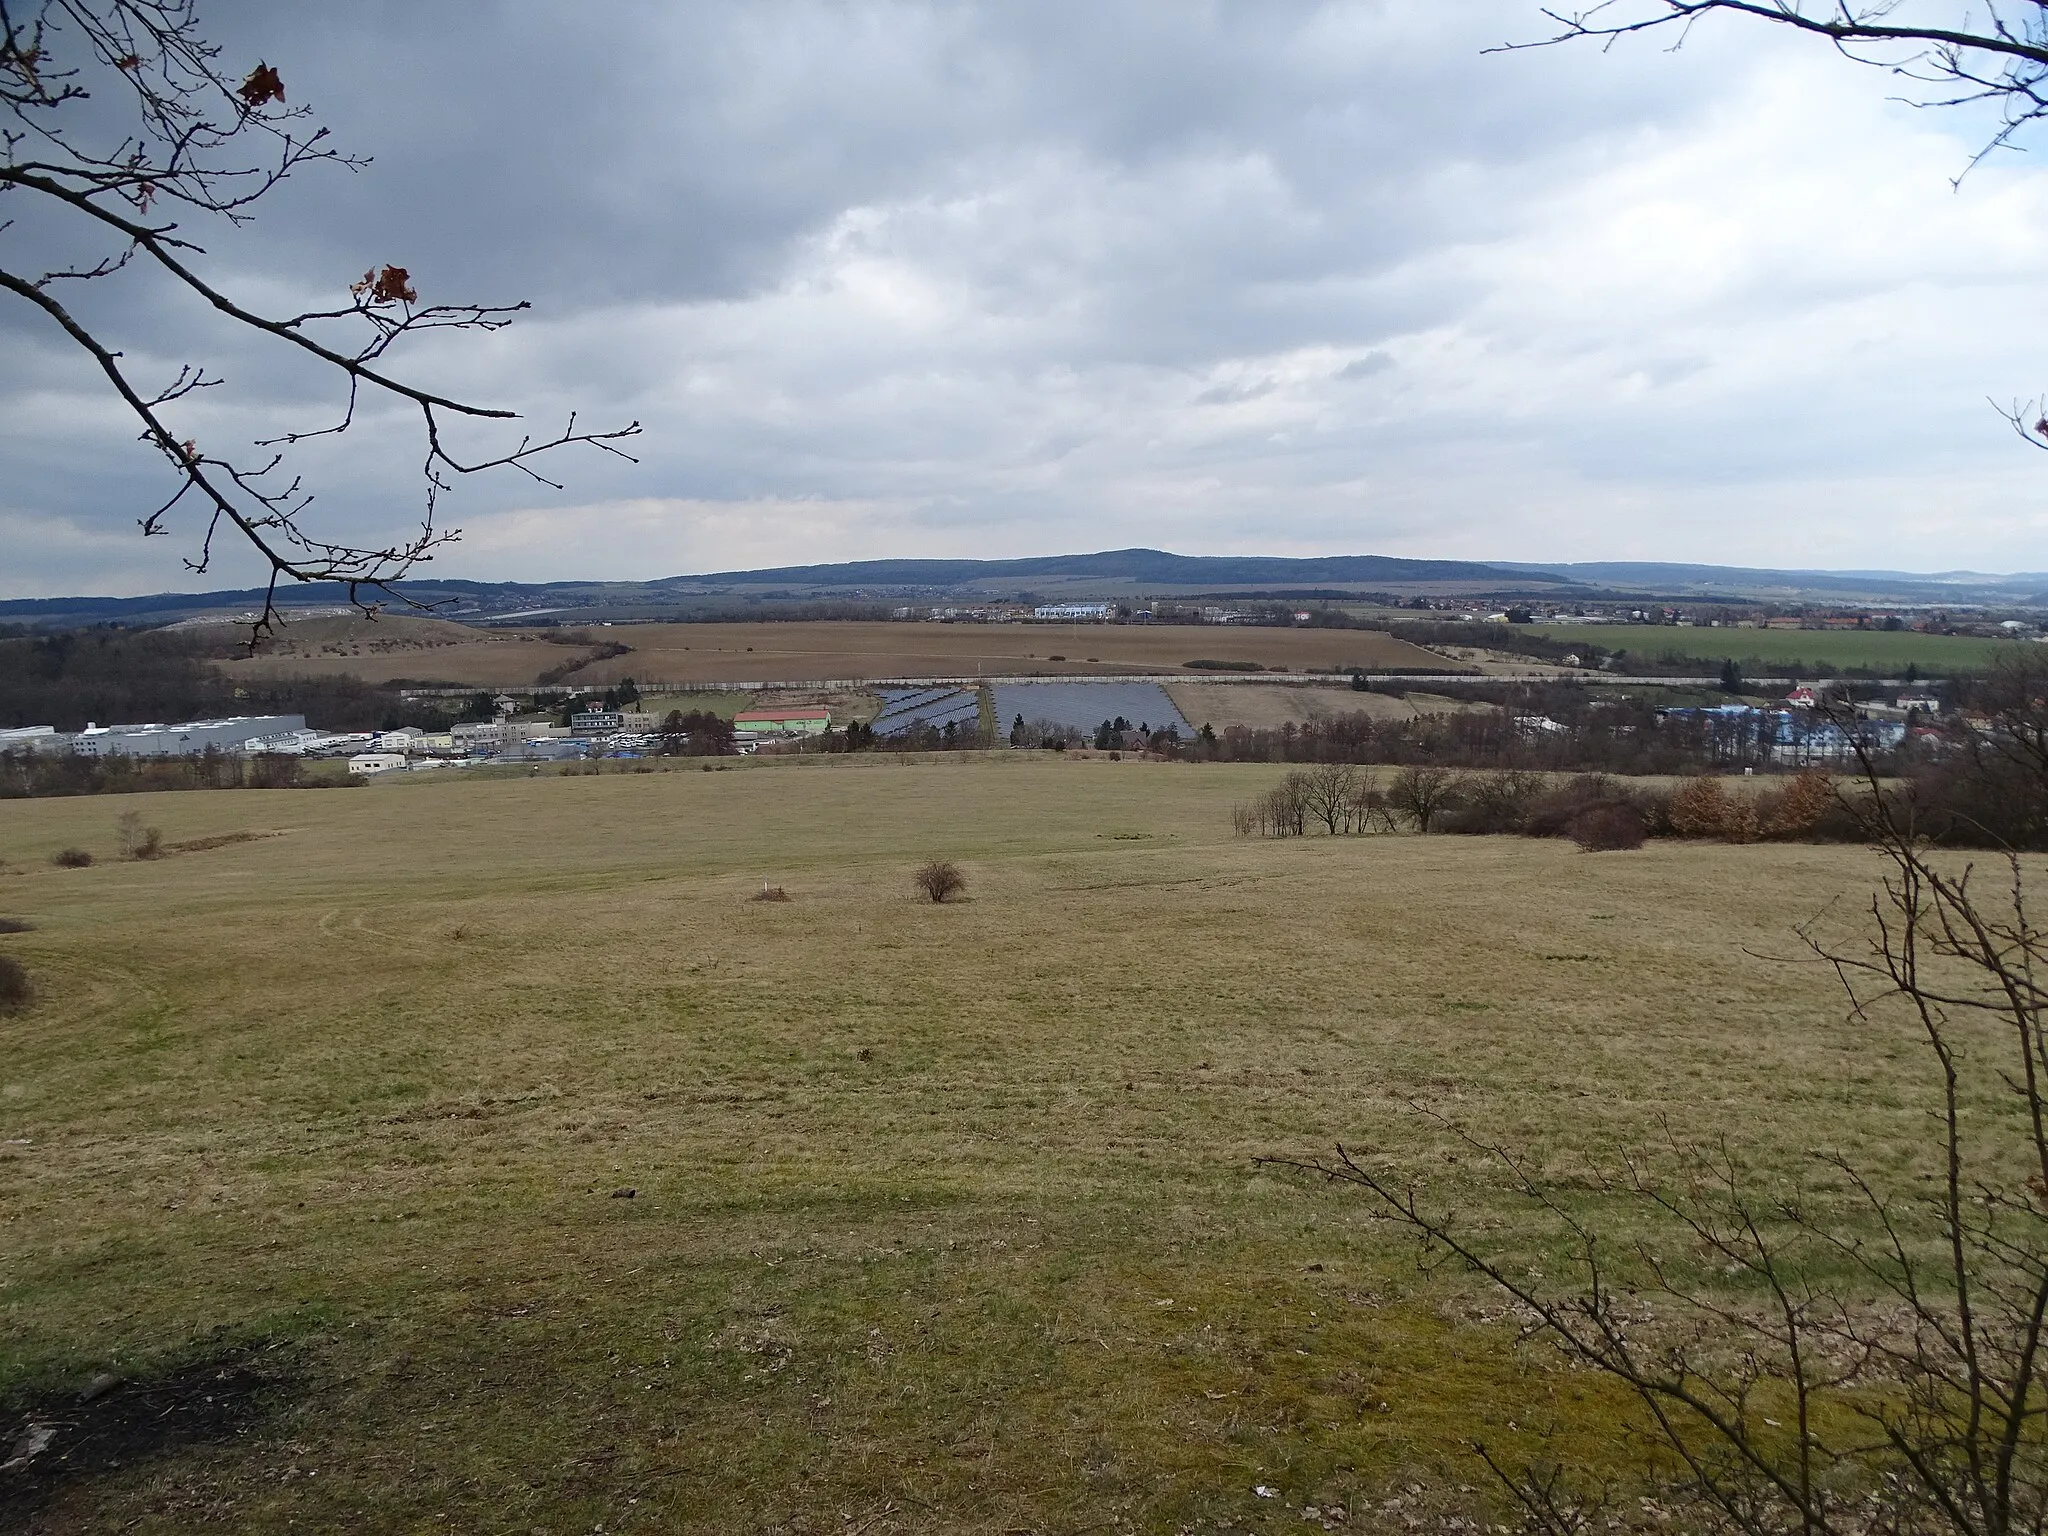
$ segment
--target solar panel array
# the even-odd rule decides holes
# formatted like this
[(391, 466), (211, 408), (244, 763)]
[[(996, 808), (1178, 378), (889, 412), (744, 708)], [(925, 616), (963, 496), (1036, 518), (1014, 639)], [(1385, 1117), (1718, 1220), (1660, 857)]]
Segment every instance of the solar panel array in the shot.
[(883, 710), (870, 724), (879, 738), (900, 734), (925, 726), (942, 730), (949, 722), (964, 727), (979, 727), (979, 699), (976, 691), (953, 688), (933, 688), (918, 690), (882, 689), (880, 694), (884, 702)]
[(998, 734), (1005, 734), (1020, 714), (1027, 723), (1047, 722), (1091, 733), (1104, 721), (1122, 717), (1134, 727), (1144, 725), (1155, 731), (1174, 726), (1184, 738), (1193, 734), (1191, 727), (1159, 684), (1118, 682), (997, 682), (992, 685)]

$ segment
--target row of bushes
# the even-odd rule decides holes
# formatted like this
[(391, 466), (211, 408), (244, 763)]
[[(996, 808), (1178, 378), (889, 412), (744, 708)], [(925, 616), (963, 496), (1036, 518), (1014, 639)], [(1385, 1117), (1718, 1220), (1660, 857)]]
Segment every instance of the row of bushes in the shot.
[(360, 778), (314, 777), (306, 772), (306, 760), (294, 755), (264, 753), (245, 757), (209, 748), (204, 754), (182, 757), (89, 756), (80, 754), (0, 752), (0, 799), (53, 797), (118, 793), (247, 788), (306, 788), (333, 787), (362, 782)]
[(1241, 836), (1300, 837), (1317, 828), (1331, 836), (1410, 830), (1422, 833), (1566, 837), (1591, 850), (1636, 848), (1653, 836), (1745, 842), (1761, 840), (1860, 840), (1863, 818), (1827, 775), (1809, 770), (1752, 795), (1730, 795), (1716, 778), (1692, 778), (1674, 789), (1622, 784), (1604, 775), (1575, 775), (1559, 781), (1546, 774), (1515, 769), (1461, 777), (1441, 768), (1407, 767), (1382, 786), (1350, 764), (1326, 764), (1290, 772), (1266, 794), (1233, 808), (1233, 829)]

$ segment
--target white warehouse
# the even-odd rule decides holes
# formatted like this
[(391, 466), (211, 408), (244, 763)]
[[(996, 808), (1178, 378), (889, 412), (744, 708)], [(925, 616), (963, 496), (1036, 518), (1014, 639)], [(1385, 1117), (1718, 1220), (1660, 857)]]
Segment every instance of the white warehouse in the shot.
[(306, 723), (304, 715), (236, 717), (171, 724), (145, 724), (102, 726), (90, 724), (71, 739), (71, 750), (85, 756), (180, 756), (204, 754), (209, 748), (226, 753), (242, 752), (254, 740), (305, 731)]

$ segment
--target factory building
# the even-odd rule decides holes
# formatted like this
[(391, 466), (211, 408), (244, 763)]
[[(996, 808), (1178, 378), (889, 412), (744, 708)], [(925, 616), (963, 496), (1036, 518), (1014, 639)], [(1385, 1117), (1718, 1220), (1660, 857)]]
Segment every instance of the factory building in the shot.
[(0, 730), (0, 752), (49, 753), (61, 753), (69, 750), (72, 738), (69, 734), (56, 732), (51, 725)]
[(172, 724), (143, 724), (102, 726), (91, 724), (71, 738), (71, 750), (79, 754), (100, 757), (122, 755), (142, 757), (201, 755), (210, 749), (225, 753), (243, 752), (251, 742), (306, 730), (306, 720), (303, 714), (237, 717)]

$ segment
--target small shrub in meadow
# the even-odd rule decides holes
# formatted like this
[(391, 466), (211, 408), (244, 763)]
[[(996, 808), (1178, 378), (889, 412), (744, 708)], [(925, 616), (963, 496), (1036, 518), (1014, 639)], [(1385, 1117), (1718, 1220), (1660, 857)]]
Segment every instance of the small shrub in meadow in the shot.
[(122, 814), (117, 823), (118, 838), (122, 857), (137, 860), (151, 860), (161, 857), (164, 852), (162, 831), (157, 827), (143, 827), (139, 813), (132, 811)]
[(1639, 849), (1644, 845), (1647, 835), (1642, 816), (1630, 806), (1617, 803), (1607, 803), (1589, 807), (1574, 818), (1569, 827), (1569, 835), (1581, 849), (1589, 852)]
[(26, 973), (22, 966), (10, 956), (0, 955), (0, 1012), (12, 1011), (26, 1007), (34, 996)]
[(90, 867), (95, 859), (89, 851), (73, 847), (61, 850), (51, 856), (51, 862), (59, 867), (72, 868)]
[(951, 896), (964, 891), (966, 884), (965, 876), (955, 864), (943, 861), (933, 861), (920, 868), (914, 876), (916, 886), (934, 903), (942, 903)]

